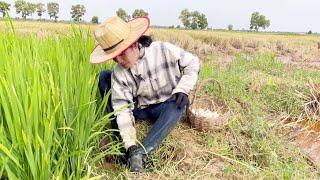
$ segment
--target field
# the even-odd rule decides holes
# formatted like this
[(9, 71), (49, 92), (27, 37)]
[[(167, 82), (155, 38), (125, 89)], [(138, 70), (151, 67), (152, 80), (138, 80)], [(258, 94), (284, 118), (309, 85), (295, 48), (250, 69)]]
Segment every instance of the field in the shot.
[[(152, 29), (148, 32), (156, 40), (169, 41), (198, 55), (201, 59), (201, 67), (200, 82), (214, 78), (221, 86), (221, 92), (214, 83), (207, 83), (200, 92), (204, 94), (221, 98), (232, 111), (232, 118), (223, 129), (212, 132), (201, 132), (191, 128), (184, 121), (169, 135), (158, 150), (150, 158), (146, 173), (138, 174), (131, 173), (120, 163), (113, 164), (107, 163), (105, 157), (118, 156), (121, 144), (114, 142), (102, 151), (99, 147), (99, 140), (104, 136), (108, 136), (111, 132), (103, 130), (110, 120), (109, 115), (104, 113), (105, 105), (97, 91), (97, 75), (100, 70), (112, 67), (112, 63), (96, 66), (89, 65), (89, 56), (94, 44), (91, 31), (94, 26), (88, 25), (77, 25), (37, 22), (13, 22), (13, 29), (9, 22), (0, 21), (0, 177), (12, 179), (84, 179), (88, 178), (97, 179), (131, 178), (144, 179), (213, 179), (217, 178), (256, 179), (319, 179), (319, 165), (308, 154), (301, 143), (292, 134), (300, 128), (313, 126), (319, 121), (320, 81), (320, 37), (311, 35), (219, 31), (198, 31), (171, 29)], [(146, 123), (142, 122), (136, 125), (141, 138), (150, 126)]]

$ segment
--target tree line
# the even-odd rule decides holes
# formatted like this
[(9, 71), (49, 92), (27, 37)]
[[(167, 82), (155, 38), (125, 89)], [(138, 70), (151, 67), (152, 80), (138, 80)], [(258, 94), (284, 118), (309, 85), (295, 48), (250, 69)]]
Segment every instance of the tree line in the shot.
[[(46, 12), (48, 13), (50, 19), (53, 19), (56, 23), (58, 19), (59, 9), (59, 4), (56, 2), (48, 2), (47, 4), (39, 3), (34, 3), (28, 2), (24, 0), (16, 0), (14, 3), (14, 7), (18, 15), (21, 15), (21, 18), (25, 19), (29, 16), (31, 16), (36, 13), (40, 20), (42, 19), (42, 15)], [(183, 9), (180, 13), (179, 18), (185, 29), (208, 29), (208, 22), (205, 14), (201, 13), (197, 11), (190, 11), (187, 9)], [(270, 26), (270, 21), (263, 15), (258, 12), (253, 12), (251, 16), (250, 23), (250, 30), (258, 31), (260, 28), (265, 29)], [(132, 19), (139, 17), (147, 16), (150, 14), (142, 9), (135, 9), (133, 13), (130, 16), (123, 8), (119, 8), (116, 12), (116, 15), (123, 19), (125, 21), (129, 21)], [(74, 21), (78, 22), (82, 21), (82, 17), (86, 14), (86, 10), (85, 6), (80, 4), (72, 5), (70, 12), (71, 17)], [(12, 5), (3, 1), (0, 1), (0, 11), (3, 17), (7, 15)], [(98, 16), (93, 16), (91, 20), (92, 23), (99, 23)], [(229, 30), (233, 30), (233, 25), (229, 24), (227, 28)], [(176, 28), (180, 28), (179, 24)], [(174, 27), (173, 25), (169, 27)]]
[[(58, 19), (59, 9), (59, 4), (56, 2), (48, 2), (47, 4), (41, 3), (34, 3), (28, 2), (24, 0), (16, 0), (14, 3), (13, 7), (15, 8), (16, 12), (16, 14), (21, 16), (21, 18), (25, 19), (29, 16), (31, 16), (36, 13), (40, 20), (41, 20), (44, 13), (47, 12), (49, 16), (49, 18), (54, 20), (55, 21), (59, 20)], [(80, 4), (72, 5), (70, 12), (72, 20), (79, 22), (82, 21), (82, 18), (86, 12), (86, 10), (85, 6)], [(0, 1), (0, 12), (2, 13), (2, 17), (6, 16), (10, 10), (11, 6), (12, 5), (8, 3), (3, 1)]]

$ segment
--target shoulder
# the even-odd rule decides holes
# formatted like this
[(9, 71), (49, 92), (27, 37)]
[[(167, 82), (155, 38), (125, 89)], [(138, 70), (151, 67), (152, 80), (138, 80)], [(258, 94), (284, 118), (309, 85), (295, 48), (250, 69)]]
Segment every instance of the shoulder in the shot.
[(160, 41), (156, 41), (154, 42), (149, 46), (152, 47), (177, 47), (177, 46), (169, 42)]
[(113, 71), (112, 76), (113, 79), (118, 81), (122, 81), (126, 80), (126, 72), (127, 70), (118, 64), (117, 63), (114, 67)]
[(156, 51), (160, 50), (165, 51), (178, 51), (182, 49), (177, 46), (169, 42), (157, 41), (153, 42), (147, 49), (150, 51)]

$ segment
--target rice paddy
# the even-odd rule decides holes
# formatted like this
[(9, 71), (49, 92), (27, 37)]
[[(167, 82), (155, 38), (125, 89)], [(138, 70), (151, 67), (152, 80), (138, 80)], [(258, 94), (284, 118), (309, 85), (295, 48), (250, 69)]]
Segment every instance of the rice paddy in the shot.
[[(1, 32), (0, 40), (0, 179), (128, 179), (203, 179), (226, 178), (246, 179), (250, 178), (287, 179), (319, 179), (319, 169), (309, 158), (307, 153), (294, 144), (289, 129), (283, 127), (283, 117), (290, 117), (292, 122), (302, 118), (312, 124), (318, 122), (320, 113), (310, 116), (310, 112), (319, 112), (317, 104), (306, 110), (306, 96), (311, 101), (315, 91), (310, 91), (309, 80), (316, 84), (320, 84), (320, 73), (317, 65), (304, 66), (310, 62), (319, 61), (320, 53), (317, 44), (320, 40), (319, 36), (285, 34), (275, 34), (240, 32), (204, 31), (189, 31), (173, 29), (151, 29), (150, 34), (157, 40), (169, 41), (194, 53), (201, 57), (202, 64), (200, 81), (211, 78), (221, 83), (221, 92), (215, 84), (207, 83), (201, 92), (206, 95), (222, 98), (232, 111), (232, 118), (225, 128), (212, 132), (202, 132), (191, 128), (183, 122), (168, 136), (157, 152), (151, 156), (147, 166), (148, 172), (140, 174), (131, 173), (119, 162), (108, 164), (105, 157), (119, 157), (121, 144), (113, 141), (103, 150), (98, 147), (101, 137), (110, 135), (110, 130), (105, 130), (109, 123), (109, 115), (104, 112), (106, 100), (101, 100), (97, 91), (97, 75), (101, 69), (112, 68), (112, 64), (94, 66), (89, 64), (89, 56), (94, 44), (91, 32), (93, 26), (85, 25), (80, 27), (76, 25), (35, 22), (13, 22), (13, 29), (9, 22), (0, 21)], [(148, 123), (143, 122), (137, 124), (139, 139), (143, 136), (149, 127)], [(282, 57), (289, 57), (291, 63), (284, 62)]]

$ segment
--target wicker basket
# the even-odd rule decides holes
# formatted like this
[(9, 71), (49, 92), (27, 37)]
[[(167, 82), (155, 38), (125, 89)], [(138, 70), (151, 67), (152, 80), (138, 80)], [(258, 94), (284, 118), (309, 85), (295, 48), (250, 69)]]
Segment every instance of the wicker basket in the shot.
[[(214, 131), (222, 129), (227, 124), (231, 117), (231, 111), (222, 99), (222, 98), (205, 95), (200, 95), (195, 93), (200, 89), (201, 90), (204, 83), (212, 83), (212, 82), (218, 85), (220, 96), (221, 97), (221, 87), (219, 82), (215, 80), (211, 79), (208, 80), (204, 81), (200, 84), (197, 87), (195, 91), (191, 97), (193, 97), (192, 101), (188, 109), (186, 115), (187, 113), (186, 119), (188, 123), (190, 123), (191, 127), (192, 127), (198, 130), (205, 131)], [(200, 109), (205, 110), (209, 110), (209, 111), (218, 113), (220, 115), (217, 117), (212, 117), (210, 118), (197, 115), (191, 112), (193, 111), (191, 110), (196, 111)], [(205, 91), (200, 91), (203, 92)]]

